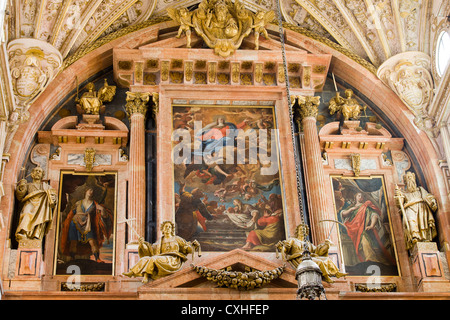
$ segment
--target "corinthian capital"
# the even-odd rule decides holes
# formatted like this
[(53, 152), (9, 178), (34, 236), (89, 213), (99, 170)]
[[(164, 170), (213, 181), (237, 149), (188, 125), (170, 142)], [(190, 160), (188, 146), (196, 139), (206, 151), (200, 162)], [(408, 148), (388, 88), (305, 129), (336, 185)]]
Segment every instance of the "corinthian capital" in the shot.
[(309, 117), (313, 117), (316, 118), (318, 114), (318, 107), (320, 103), (320, 96), (315, 97), (307, 96), (297, 96), (298, 106), (298, 113), (296, 121), (300, 121), (304, 119)]
[(148, 106), (147, 103), (149, 102), (150, 98), (150, 93), (131, 92), (127, 92), (126, 103), (125, 108), (128, 115), (130, 118), (133, 114), (138, 113), (143, 114), (145, 117), (147, 110)]

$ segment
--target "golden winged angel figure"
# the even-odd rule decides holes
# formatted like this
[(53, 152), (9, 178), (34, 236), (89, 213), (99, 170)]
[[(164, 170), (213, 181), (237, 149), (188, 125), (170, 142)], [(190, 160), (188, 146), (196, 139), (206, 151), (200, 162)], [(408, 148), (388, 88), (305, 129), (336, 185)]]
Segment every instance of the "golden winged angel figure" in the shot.
[(269, 38), (267, 31), (265, 27), (266, 25), (274, 20), (275, 16), (275, 12), (272, 10), (268, 11), (259, 11), (255, 14), (253, 16), (253, 23), (252, 28), (254, 29), (255, 41), (255, 50), (259, 50), (259, 35), (262, 33), (266, 39), (270, 39)]
[(183, 32), (185, 32), (187, 41), (187, 48), (191, 48), (191, 27), (195, 27), (192, 23), (192, 12), (190, 12), (185, 8), (176, 9), (172, 7), (171, 7), (167, 9), (168, 16), (180, 24), (176, 38), (180, 38)]

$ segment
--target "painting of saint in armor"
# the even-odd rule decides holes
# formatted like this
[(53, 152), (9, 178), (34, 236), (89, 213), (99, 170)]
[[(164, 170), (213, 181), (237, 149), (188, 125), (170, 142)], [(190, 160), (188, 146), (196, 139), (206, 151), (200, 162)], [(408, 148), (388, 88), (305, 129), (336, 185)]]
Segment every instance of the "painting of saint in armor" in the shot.
[(204, 251), (227, 251), (239, 248), (251, 251), (275, 251), (275, 243), (285, 239), (285, 217), (282, 187), (280, 176), (276, 126), (273, 107), (203, 106), (173, 106), (173, 115), (172, 154), (174, 166), (174, 212), (177, 235), (189, 241), (197, 239)]
[(332, 182), (337, 220), (342, 223), (339, 227), (339, 235), (345, 271), (351, 276), (365, 276), (369, 275), (380, 276), (397, 276), (398, 272), (387, 201), (383, 177), (379, 176), (352, 178), (345, 178), (335, 176), (331, 178)]
[(70, 274), (76, 272), (82, 275), (113, 275), (115, 217), (116, 173), (94, 174), (81, 174), (70, 172), (62, 172), (60, 183), (57, 248), (55, 264), (55, 274)]

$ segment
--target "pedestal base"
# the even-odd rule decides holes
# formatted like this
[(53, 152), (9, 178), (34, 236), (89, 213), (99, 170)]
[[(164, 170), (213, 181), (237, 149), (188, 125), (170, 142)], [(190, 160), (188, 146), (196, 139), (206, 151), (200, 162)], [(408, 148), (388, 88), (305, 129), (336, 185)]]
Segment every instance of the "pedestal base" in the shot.
[(360, 126), (360, 121), (355, 121), (344, 121), (343, 126), (341, 130), (341, 134), (346, 135), (367, 135), (367, 131), (363, 130)]
[(24, 240), (19, 242), (19, 247), (17, 251), (16, 270), (15, 275), (21, 277), (31, 277), (40, 278), (40, 268), (42, 261), (42, 255), (41, 240)]
[(9, 282), (9, 290), (14, 290), (33, 291), (41, 289), (41, 271), (43, 263), (42, 258), (42, 254), (41, 241), (21, 241), (17, 250), (14, 277)]
[(437, 248), (437, 244), (434, 242), (417, 242), (411, 250), (411, 259), (413, 266), (413, 270), (418, 290), (422, 292), (450, 292), (450, 281), (445, 278), (443, 264), (440, 258), (439, 252)]
[(77, 129), (82, 130), (104, 130), (105, 126), (101, 123), (99, 115), (83, 114), (82, 117), (82, 122), (81, 122), (77, 125)]

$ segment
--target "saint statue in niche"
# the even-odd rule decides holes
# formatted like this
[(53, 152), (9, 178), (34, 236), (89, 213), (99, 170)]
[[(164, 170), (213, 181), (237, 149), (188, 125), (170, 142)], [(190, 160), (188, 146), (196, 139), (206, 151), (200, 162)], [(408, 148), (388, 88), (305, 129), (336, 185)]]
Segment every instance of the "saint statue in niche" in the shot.
[(42, 240), (50, 228), (53, 218), (53, 211), (57, 203), (57, 199), (56, 190), (50, 187), (47, 183), (42, 181), (44, 173), (43, 169), (40, 167), (36, 167), (32, 169), (31, 174), (32, 182), (27, 182), (27, 179), (22, 179), (18, 182), (15, 193), (17, 198), (22, 204), (18, 226), (15, 235), (16, 239), (19, 243), (26, 240)]
[(406, 184), (406, 191), (401, 191), (397, 186), (395, 196), (397, 205), (401, 210), (403, 217), (403, 223), (405, 234), (407, 248), (410, 249), (418, 242), (431, 242), (437, 235), (433, 212), (436, 212), (438, 208), (436, 200), (434, 196), (426, 191), (423, 187), (417, 187), (415, 179), (415, 174), (411, 172), (408, 172), (403, 176)]

